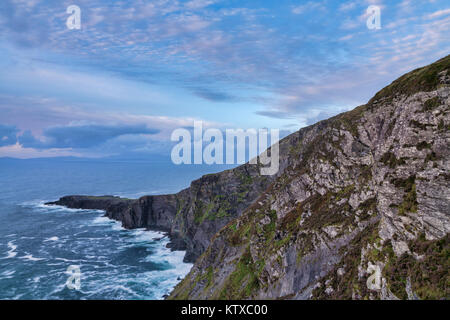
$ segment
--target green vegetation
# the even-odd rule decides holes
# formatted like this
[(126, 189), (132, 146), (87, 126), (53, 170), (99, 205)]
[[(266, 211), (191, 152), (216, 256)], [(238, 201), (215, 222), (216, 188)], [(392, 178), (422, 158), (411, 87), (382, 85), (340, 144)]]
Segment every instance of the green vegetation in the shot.
[(238, 187), (238, 191), (233, 194), (234, 198), (235, 197), (238, 204), (243, 203), (244, 203), (255, 182), (253, 177), (247, 172), (242, 172), (238, 171), (237, 174), (240, 180), (240, 183)]
[(398, 188), (404, 188), (405, 194), (403, 200), (401, 204), (397, 206), (399, 215), (404, 215), (408, 212), (417, 213), (418, 207), (416, 188), (416, 182), (415, 184), (416, 176), (411, 176), (406, 179), (394, 179), (393, 184)]
[[(354, 192), (356, 186), (353, 184), (342, 188), (336, 192), (328, 192), (324, 195), (316, 194), (312, 195), (306, 200), (298, 204), (297, 207), (284, 216), (280, 223), (280, 230), (294, 234), (298, 233), (302, 230), (318, 230), (328, 226), (341, 226), (343, 230), (354, 222), (355, 215), (352, 209), (348, 203), (348, 201), (338, 204), (342, 199), (349, 199), (350, 195)], [(364, 219), (369, 216), (368, 213), (371, 209), (375, 214), (376, 210), (376, 198), (372, 198), (361, 204), (358, 209), (362, 209), (361, 219)], [(300, 221), (304, 212), (312, 212), (309, 216), (305, 217), (300, 227)], [(309, 243), (307, 246), (310, 247)]]
[(240, 174), (240, 178), (242, 186), (243, 185), (252, 185), (253, 181), (253, 179), (251, 175), (247, 173), (245, 174)]
[(259, 282), (257, 277), (258, 273), (262, 270), (261, 265), (264, 266), (261, 262), (255, 264), (251, 256), (249, 247), (247, 247), (245, 251), (236, 264), (235, 270), (230, 275), (226, 281), (224, 286), (221, 290), (219, 297), (219, 299), (225, 300), (236, 299), (243, 299), (250, 298), (252, 294), (259, 288)]
[(240, 227), (238, 229), (236, 225), (231, 225), (230, 229), (232, 232), (228, 235), (228, 239), (229, 243), (233, 246), (238, 246), (246, 242), (246, 238), (251, 234), (253, 224), (249, 223), (242, 223)]
[(273, 244), (273, 249), (275, 250), (279, 250), (277, 249), (281, 248), (290, 242), (292, 235), (292, 233), (290, 233), (288, 234), (282, 238), (278, 240), (276, 240)]
[(392, 169), (396, 168), (397, 166), (406, 164), (405, 160), (403, 158), (399, 159), (398, 160), (395, 154), (389, 151), (388, 150), (380, 159), (380, 161), (386, 165), (387, 165)]
[(177, 199), (177, 207), (176, 218), (179, 218), (182, 211), (184, 207), (184, 201), (182, 198), (181, 200)]
[(354, 215), (348, 214), (351, 210), (348, 202), (339, 205), (336, 203), (343, 199), (348, 199), (355, 188), (355, 185), (350, 185), (343, 188), (339, 191), (335, 193), (329, 192), (324, 195), (316, 194), (312, 196), (302, 203), (302, 208), (304, 208), (307, 203), (311, 211), (311, 215), (303, 221), (302, 229), (311, 230), (318, 230), (324, 227), (334, 225), (343, 225), (345, 226), (351, 224), (354, 220)]
[(275, 237), (276, 229), (277, 215), (275, 210), (271, 210), (269, 213), (269, 215), (271, 222), (263, 226), (264, 237), (266, 241), (267, 244), (269, 244), (273, 239)]
[(228, 226), (229, 230), (231, 230), (233, 232), (237, 231), (237, 223), (233, 223)]
[(373, 176), (372, 175), (372, 170), (371, 166), (366, 165), (362, 165), (360, 166), (360, 170), (361, 174), (357, 177), (359, 178), (357, 179), (360, 184), (362, 184), (371, 180)]
[(214, 203), (210, 203), (206, 204), (199, 200), (196, 203), (196, 210), (194, 214), (195, 218), (195, 220), (194, 218), (195, 223), (200, 224), (207, 218), (208, 218), (211, 212), (214, 207)]
[(441, 103), (440, 104), (440, 99), (437, 95), (436, 97), (429, 99), (426, 102), (425, 100), (424, 106), (422, 110), (423, 111), (431, 111), (438, 107)]
[(436, 153), (432, 151), (433, 152), (428, 153), (425, 159), (425, 162), (434, 161), (438, 160)]
[(432, 127), (432, 125), (430, 124), (424, 124), (419, 122), (415, 120), (411, 120), (410, 123), (410, 125), (421, 129), (422, 130), (427, 130), (427, 127)]
[(411, 254), (405, 253), (400, 257), (396, 257), (393, 253), (392, 247), (387, 257), (388, 261), (382, 273), (388, 281), (388, 288), (399, 298), (404, 299), (408, 298), (405, 287), (408, 277), (411, 282), (412, 291), (417, 294), (420, 299), (433, 299), (450, 298), (450, 276), (448, 272), (450, 268), (450, 234), (439, 240), (427, 241), (422, 233), (417, 239), (409, 242), (409, 246), (411, 251), (422, 257), (418, 260)]
[[(398, 258), (395, 254), (390, 240), (384, 243), (381, 250), (373, 248), (367, 252), (366, 257), (369, 261), (374, 262), (378, 261), (385, 262), (385, 266), (381, 275), (386, 279), (389, 290), (397, 297), (401, 299), (408, 299), (406, 288), (407, 280), (410, 279), (412, 291), (421, 299), (433, 299), (450, 298), (450, 276), (448, 272), (450, 268), (450, 234), (439, 240), (426, 240), (424, 233), (415, 240), (409, 241), (408, 245), (411, 251), (420, 258), (415, 258), (412, 253), (405, 253)], [(366, 287), (367, 275), (358, 280), (358, 268), (361, 263), (361, 250), (369, 244), (376, 244), (381, 247), (381, 240), (378, 235), (378, 223), (359, 233), (347, 247), (343, 247), (344, 257), (327, 276), (321, 279), (322, 286), (313, 291), (313, 299), (351, 299), (355, 293), (362, 299), (367, 299), (370, 292)], [(326, 280), (334, 290), (330, 296), (324, 292), (326, 288), (323, 284)], [(337, 270), (342, 268), (346, 271), (342, 276), (337, 275)]]
[(221, 219), (230, 216), (229, 211), (231, 210), (231, 206), (227, 199), (222, 195), (217, 195), (209, 202), (205, 204), (203, 201), (199, 200), (196, 201), (196, 209), (194, 213), (194, 219), (195, 223), (199, 224), (203, 223), (207, 219), (213, 221), (217, 219)]
[(425, 149), (431, 149), (432, 144), (425, 142), (427, 141), (424, 141), (420, 142), (420, 143), (416, 145), (416, 148), (420, 151), (424, 150)]
[(303, 140), (299, 140), (296, 144), (290, 147), (289, 153), (290, 155), (294, 155), (298, 154), (302, 151), (303, 147)]
[(206, 271), (205, 279), (207, 280), (206, 288), (210, 287), (212, 285), (213, 281), (214, 270), (212, 266), (209, 266)]
[[(341, 250), (344, 256), (341, 260), (333, 269), (330, 273), (319, 281), (323, 284), (321, 286), (313, 290), (313, 299), (339, 299), (346, 300), (353, 298), (354, 293), (358, 294), (361, 299), (367, 299), (370, 293), (366, 284), (368, 276), (363, 276), (360, 280), (358, 276), (358, 268), (361, 262), (361, 254), (362, 248), (366, 247), (368, 243), (376, 243), (379, 237), (378, 234), (379, 226), (378, 222), (373, 224), (362, 231), (350, 242), (348, 246), (344, 246)], [(329, 286), (335, 290), (329, 295), (325, 292), (326, 286), (324, 285), (325, 281), (329, 281)], [(337, 275), (337, 269), (343, 268), (345, 272), (342, 276)]]
[(365, 220), (369, 218), (370, 217), (369, 212), (370, 212), (373, 214), (377, 212), (377, 198), (375, 197), (374, 197), (367, 199), (367, 200), (360, 204), (358, 209), (361, 209), (362, 211), (360, 218), (361, 220)]
[(428, 92), (437, 89), (440, 83), (439, 74), (442, 71), (450, 69), (450, 55), (428, 66), (411, 71), (393, 82), (391, 84), (380, 91), (369, 101), (369, 104), (373, 104), (377, 101), (383, 99), (390, 101), (396, 96), (404, 94), (409, 95), (422, 91)]
[(331, 119), (333, 119), (339, 123), (355, 137), (359, 137), (358, 129), (357, 124), (358, 126), (358, 120), (362, 117), (364, 113), (367, 109), (367, 105), (361, 105), (363, 106), (359, 106), (352, 110), (338, 115), (335, 117)]

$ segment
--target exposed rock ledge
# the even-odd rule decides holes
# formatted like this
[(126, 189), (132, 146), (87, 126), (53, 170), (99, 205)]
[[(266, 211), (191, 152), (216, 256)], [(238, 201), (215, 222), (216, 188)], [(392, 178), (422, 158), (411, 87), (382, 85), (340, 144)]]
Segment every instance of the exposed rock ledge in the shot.
[(98, 196), (72, 195), (60, 198), (58, 201), (46, 203), (46, 205), (59, 205), (74, 209), (82, 209), (105, 210), (105, 216), (115, 220), (121, 221), (123, 227), (128, 229), (141, 228), (146, 228), (154, 230), (167, 232), (171, 240), (167, 246), (173, 250), (187, 250), (186, 241), (176, 232), (171, 232), (171, 214), (173, 211), (171, 204), (173, 196), (146, 196), (139, 199), (127, 199), (108, 195)]

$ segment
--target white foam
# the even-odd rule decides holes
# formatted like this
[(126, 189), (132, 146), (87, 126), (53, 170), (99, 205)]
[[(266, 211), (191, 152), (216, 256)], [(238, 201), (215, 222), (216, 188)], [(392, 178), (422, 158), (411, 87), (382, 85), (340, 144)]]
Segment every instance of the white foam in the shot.
[(107, 286), (102, 289), (107, 289), (107, 291), (120, 290), (122, 290), (129, 293), (130, 294), (137, 296), (139, 296), (135, 291), (123, 285), (110, 285), (112, 286)]
[(1, 278), (2, 279), (6, 279), (13, 278), (12, 275), (15, 274), (16, 271), (14, 270), (7, 270), (5, 271), (0, 274)]
[[(147, 283), (151, 283), (154, 290), (155, 298), (162, 299), (164, 295), (169, 294), (180, 281), (183, 278), (189, 273), (193, 265), (194, 264), (183, 262), (185, 251), (171, 251), (171, 249), (165, 246), (171, 241), (168, 237), (164, 237), (153, 245), (154, 250), (149, 256), (145, 257), (145, 261), (161, 264), (168, 264), (170, 269), (164, 270), (154, 270), (145, 273), (145, 280)], [(157, 234), (160, 238), (165, 233), (150, 231), (145, 231), (153, 234), (148, 237), (155, 237)]]
[(47, 205), (45, 204), (49, 201), (47, 200), (32, 200), (34, 201), (30, 201), (22, 202), (21, 204), (22, 206), (31, 207), (38, 210), (40, 212), (48, 213), (55, 212), (62, 212), (60, 211), (67, 212), (75, 213), (78, 212), (91, 212), (102, 213), (106, 212), (104, 210), (86, 209), (78, 209), (68, 208), (64, 206), (56, 205)]
[(80, 260), (73, 260), (62, 258), (54, 258), (54, 260), (57, 260), (67, 262), (77, 262)]
[(32, 261), (37, 261), (44, 260), (44, 258), (38, 258), (34, 257), (30, 254), (26, 255), (19, 258), (22, 259)]
[[(170, 240), (166, 232), (151, 231), (144, 229), (132, 229), (124, 233), (123, 242), (119, 247), (126, 248), (137, 246), (144, 246), (150, 249), (147, 256), (141, 257), (141, 262), (148, 261), (163, 265), (165, 270), (154, 270), (137, 274), (133, 271), (127, 272), (127, 266), (119, 272), (116, 265), (112, 265), (107, 257), (100, 258), (90, 254), (86, 256), (86, 260), (72, 260), (60, 257), (52, 258), (53, 262), (46, 265), (51, 266), (57, 266), (63, 264), (79, 264), (83, 262), (90, 265), (93, 271), (84, 271), (83, 276), (86, 280), (83, 293), (87, 297), (116, 292), (118, 298), (147, 299), (162, 299), (164, 295), (168, 294), (189, 272), (193, 265), (182, 261), (185, 255), (185, 251), (172, 251), (166, 247)], [(123, 231), (122, 223), (104, 216), (104, 211), (94, 210), (69, 209), (58, 206), (46, 206), (42, 200), (41, 202), (33, 204), (33, 209), (44, 212), (52, 213), (63, 212), (98, 212), (100, 215), (94, 215), (82, 223), (83, 229), (87, 226), (103, 226), (110, 230)], [(111, 272), (115, 275), (111, 277), (108, 284), (103, 277), (98, 278), (98, 272)], [(21, 259), (32, 261), (44, 260), (26, 253)], [(64, 286), (59, 286), (47, 297), (52, 298), (59, 295)], [(65, 242), (55, 235), (44, 240), (44, 242), (59, 241), (57, 245)], [(31, 280), (38, 285), (41, 279), (37, 276)], [(99, 265), (91, 264), (94, 259), (103, 262)], [(103, 240), (103, 238), (88, 238), (92, 240)], [(15, 248), (9, 246), (16, 256)], [(88, 240), (83, 237), (83, 241)]]
[(126, 230), (121, 224), (120, 222), (117, 222), (112, 225), (112, 229), (116, 231), (122, 231)]
[(103, 225), (109, 225), (113, 223), (114, 221), (105, 216), (99, 216), (95, 218), (94, 218), (93, 222), (94, 224)]
[(56, 236), (52, 237), (51, 237), (44, 240), (44, 242), (53, 241), (57, 241), (60, 239)]
[(159, 299), (163, 299), (163, 295), (169, 294), (180, 281), (179, 279), (183, 278), (188, 274), (191, 269), (193, 265), (191, 264), (181, 262), (185, 253), (183, 253), (177, 257), (181, 258), (178, 264), (174, 265), (172, 269), (160, 271), (155, 270), (144, 273), (142, 278), (142, 282), (148, 285), (152, 285), (152, 290), (154, 294), (154, 298)]
[[(125, 238), (125, 243), (119, 247), (125, 248), (137, 245), (145, 245), (152, 249), (148, 256), (144, 257), (143, 261), (151, 262), (164, 265), (168, 270), (154, 270), (137, 275), (132, 281), (139, 283), (144, 287), (151, 286), (151, 291), (147, 292), (152, 296), (146, 297), (152, 299), (162, 299), (164, 295), (168, 294), (179, 282), (183, 278), (190, 272), (193, 264), (183, 262), (185, 251), (172, 251), (165, 246), (171, 241), (165, 232), (149, 230), (141, 228), (126, 231), (133, 236)], [(129, 287), (125, 284), (131, 279), (127, 276), (124, 280), (116, 277), (115, 276), (112, 284), (105, 286), (99, 282), (98, 289), (93, 293), (99, 293), (107, 291), (116, 290), (124, 291), (130, 294), (136, 294), (136, 297), (143, 298), (142, 295), (128, 291)], [(125, 230), (121, 227), (121, 223), (103, 216), (93, 219), (96, 224), (111, 226), (114, 230)]]
[(9, 241), (7, 245), (9, 249), (11, 250), (7, 251), (7, 256), (3, 259), (14, 258), (17, 254), (17, 252), (15, 250), (17, 249), (17, 245), (15, 245), (13, 241)]
[(131, 240), (131, 242), (153, 242), (167, 236), (164, 232), (156, 231), (152, 231), (144, 229), (134, 229), (130, 231), (134, 236)]
[(127, 229), (123, 228), (121, 222), (111, 219), (106, 216), (102, 215), (102, 216), (95, 217), (93, 220), (93, 223), (97, 225), (110, 226), (111, 226), (112, 229), (116, 231), (126, 230)]

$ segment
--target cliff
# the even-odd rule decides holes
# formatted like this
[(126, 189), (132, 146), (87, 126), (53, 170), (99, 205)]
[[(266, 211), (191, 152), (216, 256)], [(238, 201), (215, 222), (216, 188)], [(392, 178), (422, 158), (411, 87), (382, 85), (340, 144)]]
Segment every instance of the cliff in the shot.
[(128, 229), (139, 228), (146, 228), (165, 231), (169, 233), (171, 240), (170, 246), (174, 249), (181, 250), (186, 250), (185, 262), (194, 262), (209, 246), (211, 238), (223, 227), (229, 222), (238, 217), (270, 184), (274, 178), (260, 175), (258, 166), (246, 164), (237, 168), (216, 174), (210, 174), (192, 182), (190, 187), (176, 194), (170, 195), (145, 196), (138, 199), (126, 199), (110, 196), (87, 196), (77, 195), (63, 197), (57, 201), (46, 203), (50, 205), (61, 205), (69, 208), (106, 210), (106, 217), (122, 222), (122, 226)]
[[(167, 230), (180, 248), (186, 247), (186, 261), (196, 261), (191, 271), (172, 293), (170, 299), (384, 299), (449, 298), (449, 236), (450, 224), (449, 153), (450, 55), (433, 64), (410, 72), (379, 92), (366, 104), (351, 111), (302, 129), (280, 141), (280, 171), (273, 177), (260, 176), (257, 166), (247, 164), (221, 173), (204, 176), (176, 195), (149, 196), (134, 200), (104, 199), (106, 215), (121, 222), (126, 228), (147, 227)], [(100, 206), (102, 202), (95, 198), (91, 204)], [(85, 196), (79, 202), (88, 207)], [(57, 204), (69, 204), (62, 198)], [(71, 207), (77, 207), (76, 200)]]
[(450, 223), (449, 152), (450, 55), (438, 62), (405, 75), (378, 93), (366, 105), (303, 129), (282, 141), (283, 150), (289, 149), (283, 170), (273, 182), (243, 214), (217, 233), (206, 251), (196, 262), (192, 270), (170, 295), (171, 299), (384, 299), (449, 298), (449, 237)]

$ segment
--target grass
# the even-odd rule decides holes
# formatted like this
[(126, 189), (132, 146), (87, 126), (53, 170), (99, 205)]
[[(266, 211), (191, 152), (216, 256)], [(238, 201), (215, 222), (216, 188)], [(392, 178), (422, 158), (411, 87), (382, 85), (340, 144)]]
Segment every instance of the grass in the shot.
[(427, 92), (432, 91), (438, 88), (440, 84), (439, 73), (450, 68), (450, 55), (447, 56), (432, 64), (412, 71), (408, 73), (391, 83), (391, 84), (380, 91), (369, 101), (369, 104), (373, 104), (377, 101), (382, 100), (386, 100), (391, 101), (396, 95), (412, 95), (418, 92)]
[(420, 151), (424, 150), (425, 149), (431, 149), (432, 144), (425, 142), (427, 141), (424, 141), (420, 142), (420, 143), (416, 145), (416, 148)]
[[(362, 248), (367, 246), (368, 243), (373, 243), (377, 241), (378, 237), (379, 224), (376, 223), (369, 226), (358, 234), (349, 244), (349, 245), (342, 248), (343, 253), (343, 257), (339, 263), (324, 278), (320, 279), (321, 286), (313, 290), (313, 299), (333, 299), (348, 300), (352, 299), (355, 292), (359, 295), (361, 299), (368, 299), (369, 291), (366, 285), (367, 275), (365, 275), (361, 278), (358, 277), (359, 270), (359, 266), (361, 262), (361, 252)], [(323, 283), (328, 280), (330, 285), (335, 291), (329, 295), (325, 292), (326, 287)], [(344, 267), (345, 273), (341, 276), (337, 276), (337, 270)], [(372, 255), (378, 255), (378, 252), (373, 252)]]
[(405, 192), (402, 203), (397, 206), (399, 215), (404, 215), (409, 212), (413, 213), (417, 213), (418, 209), (417, 195), (416, 190), (416, 182), (415, 184), (416, 176), (411, 176), (406, 179), (394, 179), (393, 184), (398, 188), (403, 188)]
[(257, 276), (259, 270), (260, 272), (262, 263), (261, 262), (255, 263), (251, 256), (249, 246), (245, 250), (245, 251), (236, 264), (235, 269), (230, 275), (226, 281), (224, 286), (220, 292), (219, 299), (225, 300), (234, 299), (240, 300), (248, 298), (259, 288), (259, 282)]
[(387, 278), (390, 290), (400, 299), (408, 299), (405, 287), (408, 278), (410, 279), (413, 292), (417, 294), (420, 299), (450, 299), (450, 276), (448, 272), (450, 268), (450, 234), (439, 240), (426, 240), (424, 233), (415, 240), (410, 241), (408, 245), (413, 252), (422, 257), (421, 259), (416, 259), (412, 254), (404, 253), (401, 257), (397, 257), (391, 252), (388, 256), (388, 261), (383, 271), (383, 275)]
[(436, 108), (441, 105), (440, 100), (440, 99), (437, 95), (436, 97), (429, 99), (426, 101), (425, 102), (422, 111), (431, 111), (435, 109)]
[(380, 159), (380, 161), (386, 165), (387, 165), (392, 169), (396, 168), (397, 166), (406, 164), (405, 160), (403, 158), (399, 159), (398, 160), (395, 154), (389, 151), (388, 150)]
[(224, 218), (230, 216), (229, 210), (231, 210), (231, 206), (227, 199), (222, 195), (216, 195), (209, 203), (205, 203), (199, 199), (196, 203), (196, 209), (194, 213), (194, 219), (195, 223), (199, 224), (203, 223), (207, 219), (211, 221)]

